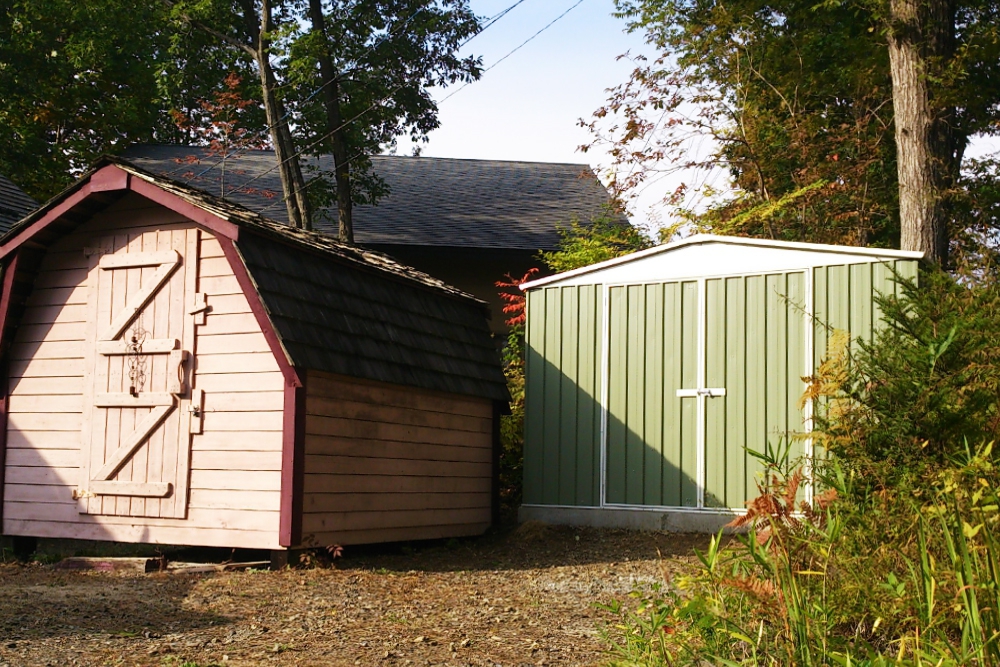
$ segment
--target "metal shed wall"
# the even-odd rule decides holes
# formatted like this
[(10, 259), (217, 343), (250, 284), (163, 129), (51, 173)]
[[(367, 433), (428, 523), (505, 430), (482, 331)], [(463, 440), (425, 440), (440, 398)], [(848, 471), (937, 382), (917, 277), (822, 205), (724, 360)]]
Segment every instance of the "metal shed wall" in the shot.
[[(866, 262), (771, 273), (621, 285), (544, 286), (527, 292), (528, 309), (524, 478), (524, 505), (626, 509), (674, 508), (717, 511), (741, 508), (754, 493), (758, 462), (747, 453), (806, 430), (812, 406), (797, 407), (805, 386), (801, 377), (811, 375), (825, 353), (830, 330), (845, 329), (856, 338), (870, 339), (880, 320), (875, 294), (894, 292), (893, 272), (905, 277), (916, 277), (916, 260)], [(726, 388), (725, 395), (698, 399), (697, 391), (706, 387)], [(808, 454), (801, 439), (792, 443), (792, 456)], [(704, 423), (700, 437), (694, 424)]]

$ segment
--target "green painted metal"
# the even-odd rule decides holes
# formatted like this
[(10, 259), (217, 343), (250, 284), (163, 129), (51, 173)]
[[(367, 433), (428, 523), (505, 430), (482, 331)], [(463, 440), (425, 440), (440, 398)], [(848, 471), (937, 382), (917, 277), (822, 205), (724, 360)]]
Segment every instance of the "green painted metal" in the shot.
[(593, 285), (575, 287), (556, 287), (530, 291), (527, 295), (526, 372), (524, 473), (524, 502), (531, 504), (594, 506), (600, 503), (601, 419), (601, 363), (602, 287)]
[[(895, 291), (894, 276), (916, 277), (917, 263), (902, 261), (821, 267), (805, 271), (634, 285), (547, 287), (528, 292), (524, 503), (597, 507), (600, 502), (602, 447), (602, 376), (607, 378), (605, 501), (609, 504), (661, 507), (697, 507), (698, 499), (699, 400), (704, 400), (704, 507), (738, 508), (754, 496), (762, 465), (746, 452), (790, 441), (793, 458), (804, 453), (803, 412), (799, 405), (805, 381), (824, 356), (832, 330), (845, 329), (857, 339), (869, 339), (881, 325), (875, 294)], [(676, 391), (725, 387), (727, 395), (709, 398), (679, 397)], [(699, 347), (703, 345), (704, 368), (699, 379)], [(810, 326), (813, 340), (810, 358), (807, 336)], [(703, 331), (698, 319), (701, 307), (705, 315)], [(602, 361), (605, 329), (607, 358)]]

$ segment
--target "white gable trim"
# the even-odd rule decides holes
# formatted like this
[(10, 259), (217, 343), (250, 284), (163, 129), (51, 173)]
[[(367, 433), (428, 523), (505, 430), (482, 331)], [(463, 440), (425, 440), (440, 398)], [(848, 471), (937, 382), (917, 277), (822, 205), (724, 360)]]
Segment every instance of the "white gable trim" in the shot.
[[(528, 282), (520, 286), (522, 290), (568, 282), (579, 284), (602, 281), (597, 280), (589, 281), (579, 277), (589, 274), (688, 247), (701, 245), (714, 244), (795, 251), (800, 255), (804, 253), (815, 253), (819, 262), (793, 262), (797, 268), (804, 268), (808, 265), (820, 266), (833, 263), (860, 263), (872, 261), (905, 259), (918, 260), (923, 258), (924, 254), (920, 252), (819, 244), (779, 241), (703, 234), (694, 236), (675, 242), (634, 253), (570, 271)], [(836, 261), (831, 263), (829, 255), (837, 255)], [(705, 273), (717, 273), (706, 267)], [(789, 267), (774, 267), (779, 271)], [(733, 273), (743, 273), (738, 270)]]

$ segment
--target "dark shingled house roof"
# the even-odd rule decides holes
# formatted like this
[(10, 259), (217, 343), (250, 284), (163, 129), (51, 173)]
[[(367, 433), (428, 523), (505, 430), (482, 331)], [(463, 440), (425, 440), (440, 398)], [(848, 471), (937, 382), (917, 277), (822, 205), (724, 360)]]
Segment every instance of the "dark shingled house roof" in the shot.
[[(240, 228), (236, 246), (292, 366), (411, 386), (505, 401), (509, 398), (499, 356), (488, 325), (487, 304), (430, 276), (399, 263), (380, 253), (342, 244), (327, 235), (295, 229), (233, 203), (140, 168), (126, 160), (106, 158), (93, 170), (112, 164)], [(1, 237), (0, 244), (12, 239), (88, 179), (93, 171)]]
[[(373, 156), (374, 171), (387, 182), (391, 193), (375, 206), (354, 206), (356, 242), (368, 245), (399, 245), (538, 250), (555, 248), (559, 240), (557, 229), (567, 224), (573, 215), (586, 222), (600, 215), (609, 201), (608, 194), (588, 165), (391, 156)], [(226, 159), (225, 182), (226, 198), (283, 223), (288, 220), (273, 151), (250, 151)], [(223, 175), (220, 157), (210, 156), (200, 147), (143, 145), (130, 148), (125, 155), (132, 164), (217, 195), (221, 194)], [(318, 217), (317, 231), (336, 234), (336, 211)], [(306, 162), (332, 170), (331, 158), (309, 158)]]
[(0, 175), (0, 233), (6, 232), (15, 223), (37, 207), (37, 202), (26, 194), (6, 177)]

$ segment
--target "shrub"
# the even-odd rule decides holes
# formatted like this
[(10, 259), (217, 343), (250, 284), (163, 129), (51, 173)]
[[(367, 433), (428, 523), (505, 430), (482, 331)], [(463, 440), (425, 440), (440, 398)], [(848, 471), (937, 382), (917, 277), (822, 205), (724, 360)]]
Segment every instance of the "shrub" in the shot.
[(767, 474), (759, 480), (759, 496), (739, 522), (749, 530), (726, 545), (717, 535), (694, 574), (664, 583), (659, 590), (606, 606), (619, 620), (607, 633), (617, 664), (670, 665), (1000, 665), (1000, 479), (992, 443), (997, 436), (1000, 375), (1000, 344), (995, 340), (1000, 318), (1000, 287), (928, 272), (921, 275), (919, 289), (912, 283), (900, 282), (900, 296), (880, 299), (885, 325), (872, 342), (852, 347), (840, 334), (806, 393), (821, 407), (814, 441), (830, 452), (814, 464), (821, 492), (812, 506), (794, 504), (803, 468), (772, 450), (761, 454)]

